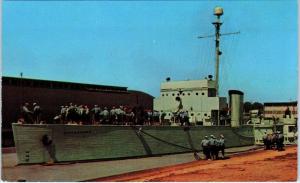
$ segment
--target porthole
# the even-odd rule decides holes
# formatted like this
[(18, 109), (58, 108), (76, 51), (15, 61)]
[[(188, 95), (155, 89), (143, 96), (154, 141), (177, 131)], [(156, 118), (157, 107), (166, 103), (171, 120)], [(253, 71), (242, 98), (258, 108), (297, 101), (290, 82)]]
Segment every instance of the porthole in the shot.
[(206, 112), (205, 114), (204, 112), (204, 116), (207, 116)]
[(161, 95), (164, 96), (164, 94)]
[(168, 96), (168, 94), (165, 95)]
[(194, 113), (191, 113), (191, 116), (194, 116)]
[(190, 93), (188, 93), (188, 96), (190, 96)]
[(202, 95), (205, 95), (205, 93), (202, 93)]
[(181, 94), (184, 96), (185, 94), (186, 93)]
[(172, 95), (173, 96), (175, 96), (174, 92)]
[(172, 114), (169, 113), (168, 115), (170, 116)]
[(198, 95), (198, 93), (195, 94)]

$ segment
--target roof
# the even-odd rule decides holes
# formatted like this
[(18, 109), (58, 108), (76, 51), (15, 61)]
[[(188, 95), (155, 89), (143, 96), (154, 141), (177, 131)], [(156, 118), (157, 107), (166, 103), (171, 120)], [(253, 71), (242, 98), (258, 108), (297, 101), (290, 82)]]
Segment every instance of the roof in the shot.
[(102, 85), (92, 84), (76, 83), (61, 81), (42, 80), (40, 79), (23, 78), (11, 77), (3, 76), (2, 79), (2, 84), (5, 85), (22, 86), (31, 87), (36, 88), (34, 87), (46, 88), (61, 89), (82, 90), (94, 91), (109, 92), (128, 92), (126, 87), (114, 86)]
[(290, 105), (294, 106), (297, 106), (297, 101), (293, 101), (291, 102), (268, 102), (264, 103), (264, 106), (292, 106)]

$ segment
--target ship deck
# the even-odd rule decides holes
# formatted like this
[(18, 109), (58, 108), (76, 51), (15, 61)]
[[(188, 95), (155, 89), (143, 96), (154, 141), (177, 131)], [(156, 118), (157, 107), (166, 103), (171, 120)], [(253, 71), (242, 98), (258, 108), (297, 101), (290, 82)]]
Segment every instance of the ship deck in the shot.
[[(105, 177), (138, 171), (174, 165), (196, 161), (192, 153), (175, 154), (143, 158), (137, 158), (118, 160), (101, 161), (83, 162), (70, 162), (54, 164), (43, 164), (21, 165), (17, 165), (17, 154), (10, 150), (3, 150), (2, 159), (2, 180), (5, 181), (82, 181)], [(244, 147), (227, 148), (226, 150), (227, 157), (234, 154), (251, 151), (263, 148), (259, 146), (246, 146)], [(201, 151), (199, 155), (203, 158)]]

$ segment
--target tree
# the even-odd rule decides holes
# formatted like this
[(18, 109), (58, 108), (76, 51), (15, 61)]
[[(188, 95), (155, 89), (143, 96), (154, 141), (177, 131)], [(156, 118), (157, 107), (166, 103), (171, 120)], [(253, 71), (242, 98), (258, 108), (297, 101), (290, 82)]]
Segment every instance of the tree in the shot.
[(244, 105), (244, 111), (245, 113), (249, 113), (249, 112), (252, 108), (252, 103), (250, 102), (245, 102)]
[(263, 112), (263, 108), (264, 108), (263, 104), (258, 102), (254, 102), (252, 105), (252, 110), (256, 110), (255, 109), (259, 110), (260, 114), (261, 113)]

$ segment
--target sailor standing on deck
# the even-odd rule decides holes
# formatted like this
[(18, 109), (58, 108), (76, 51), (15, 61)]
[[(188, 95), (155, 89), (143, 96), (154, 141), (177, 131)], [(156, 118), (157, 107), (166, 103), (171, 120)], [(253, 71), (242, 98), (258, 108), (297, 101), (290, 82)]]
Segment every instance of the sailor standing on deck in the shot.
[(39, 124), (41, 116), (41, 111), (42, 113), (40, 106), (36, 104), (38, 103), (33, 103), (33, 116), (34, 122), (35, 124)]
[(94, 106), (91, 110), (90, 112), (91, 116), (91, 122), (94, 126), (98, 121), (99, 123), (99, 118), (101, 110), (99, 106), (98, 108), (98, 105), (94, 105)]
[(205, 154), (205, 159), (210, 159), (209, 143), (209, 141), (208, 136), (205, 136), (203, 140), (202, 139), (201, 144), (203, 151), (204, 156)]
[(33, 112), (29, 110), (29, 103), (26, 103), (22, 106), (21, 111), (22, 115), (24, 119), (25, 123), (32, 123), (33, 120), (32, 119)]
[(104, 124), (108, 124), (109, 122), (109, 112), (107, 108), (108, 107), (104, 107), (104, 110), (99, 114), (102, 116), (103, 122)]

